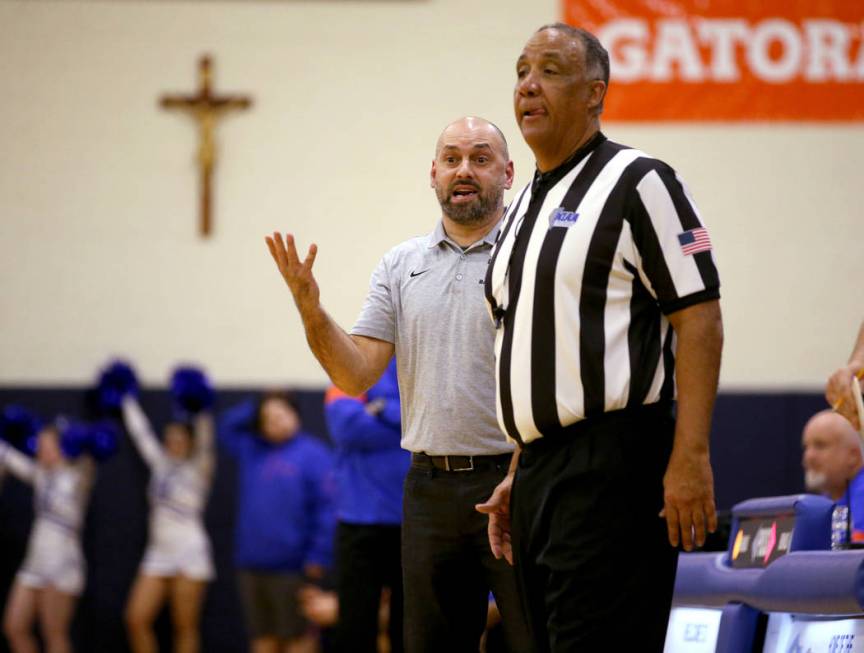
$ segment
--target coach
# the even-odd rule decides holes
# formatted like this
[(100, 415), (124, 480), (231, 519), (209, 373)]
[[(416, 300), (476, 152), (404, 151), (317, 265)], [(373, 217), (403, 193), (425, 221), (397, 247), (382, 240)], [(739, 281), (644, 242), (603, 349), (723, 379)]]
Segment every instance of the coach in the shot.
[(503, 439), (495, 419), (494, 334), (483, 302), (483, 279), (504, 210), (503, 195), (512, 182), (513, 170), (503, 135), (491, 122), (469, 116), (451, 123), (439, 136), (430, 177), (443, 214), (431, 234), (404, 242), (387, 252), (374, 273), (364, 307), (349, 336), (323, 310), (312, 268), (317, 250), (313, 244), (304, 262), (300, 261), (291, 235), (284, 244), (278, 232), (266, 242), (296, 302), (310, 347), (336, 386), (352, 395), (361, 394), (380, 377), (395, 351), (402, 408), (402, 447), (414, 453), (404, 488), (402, 542), (405, 650), (409, 653), (476, 653), (486, 622), (488, 594), (491, 589), (504, 619), (505, 636), (511, 653), (533, 653), (521, 609), (514, 570), (489, 550), (485, 519), (473, 509), (505, 478), (514, 446)]
[(719, 283), (708, 236), (688, 192), (672, 168), (640, 151), (608, 141), (599, 126), (609, 73), (608, 53), (591, 33), (560, 24), (544, 26), (530, 38), (517, 61), (514, 105), (518, 126), (537, 160), (534, 179), (512, 202), (486, 278), (487, 300), (498, 325), (496, 344), (499, 424), (522, 449), (514, 470), (480, 509), (490, 513), (489, 535), (495, 555), (514, 556), (535, 641), (546, 651), (662, 651), (680, 542), (688, 550), (701, 544), (716, 522), (708, 442), (722, 347)]

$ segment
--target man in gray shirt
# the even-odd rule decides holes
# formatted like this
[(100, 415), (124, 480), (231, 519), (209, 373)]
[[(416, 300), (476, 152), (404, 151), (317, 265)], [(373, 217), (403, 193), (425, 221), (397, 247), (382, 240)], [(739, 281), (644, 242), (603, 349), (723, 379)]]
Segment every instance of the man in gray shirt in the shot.
[(392, 355), (396, 354), (402, 409), (402, 446), (412, 452), (412, 464), (405, 485), (402, 543), (405, 605), (405, 648), (408, 653), (476, 653), (485, 624), (488, 593), (491, 588), (502, 615), (508, 647), (515, 653), (532, 652), (512, 570), (504, 560), (496, 560), (489, 549), (485, 519), (473, 507), (485, 500), (506, 474), (512, 448), (500, 432), (495, 415), (494, 330), (485, 308), (483, 280), (503, 212), (503, 193), (512, 185), (513, 169), (502, 132), (488, 121), (468, 116), (449, 125), (438, 139), (430, 180), (442, 209), (442, 219), (430, 235), (405, 241), (388, 252), (374, 272), (365, 305), (349, 336), (323, 310), (312, 268), (318, 250), (314, 243), (301, 263), (291, 234), (267, 237), (268, 247), (294, 297), (311, 349), (335, 385), (349, 394), (360, 395), (380, 377)]

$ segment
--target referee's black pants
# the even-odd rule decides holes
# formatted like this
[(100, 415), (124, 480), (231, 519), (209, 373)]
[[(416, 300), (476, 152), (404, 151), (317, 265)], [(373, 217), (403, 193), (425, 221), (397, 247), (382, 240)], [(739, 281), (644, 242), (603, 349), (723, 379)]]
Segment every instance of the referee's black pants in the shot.
[(604, 651), (660, 653), (663, 649), (677, 563), (677, 551), (668, 544), (665, 521), (657, 516), (663, 506), (663, 478), (671, 450), (675, 425), (669, 404), (613, 412), (569, 426), (561, 432), (528, 444), (522, 451), (511, 495), (511, 524), (514, 552), (522, 597), (534, 639), (542, 653), (574, 653)]
[(443, 471), (421, 461), (413, 460), (404, 485), (402, 552), (404, 595), (404, 628), (406, 653), (477, 653), (486, 622), (490, 589), (501, 613), (505, 638), (509, 653), (535, 653), (518, 594), (515, 570), (503, 559), (497, 561), (491, 553), (487, 531), (488, 517), (475, 510), (475, 504), (485, 502), (506, 474), (510, 455), (485, 457), (473, 471)]

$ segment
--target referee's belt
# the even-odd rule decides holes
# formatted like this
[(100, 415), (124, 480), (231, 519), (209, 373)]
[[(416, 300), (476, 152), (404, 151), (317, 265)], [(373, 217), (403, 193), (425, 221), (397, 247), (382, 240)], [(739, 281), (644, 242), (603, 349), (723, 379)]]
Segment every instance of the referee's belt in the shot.
[(487, 470), (502, 465), (508, 467), (512, 454), (508, 453), (495, 455), (478, 455), (472, 456), (448, 455), (432, 456), (422, 452), (414, 452), (412, 456), (412, 463), (421, 466), (430, 466), (443, 471), (452, 472), (463, 472), (479, 470)]

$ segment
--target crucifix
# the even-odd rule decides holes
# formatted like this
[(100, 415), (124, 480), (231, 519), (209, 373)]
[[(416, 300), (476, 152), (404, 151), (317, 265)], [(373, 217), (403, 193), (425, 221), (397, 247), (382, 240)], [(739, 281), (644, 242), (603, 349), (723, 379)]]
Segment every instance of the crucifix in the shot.
[(195, 95), (164, 95), (159, 102), (164, 109), (180, 109), (190, 113), (198, 125), (200, 143), (197, 156), (200, 178), (200, 232), (203, 237), (209, 236), (211, 229), (211, 197), (212, 175), (216, 160), (216, 150), (214, 136), (215, 125), (218, 118), (228, 111), (234, 109), (240, 110), (249, 108), (253, 102), (249, 96), (239, 95), (216, 95), (212, 90), (212, 62), (210, 57), (206, 55), (200, 58), (198, 68), (199, 87)]

